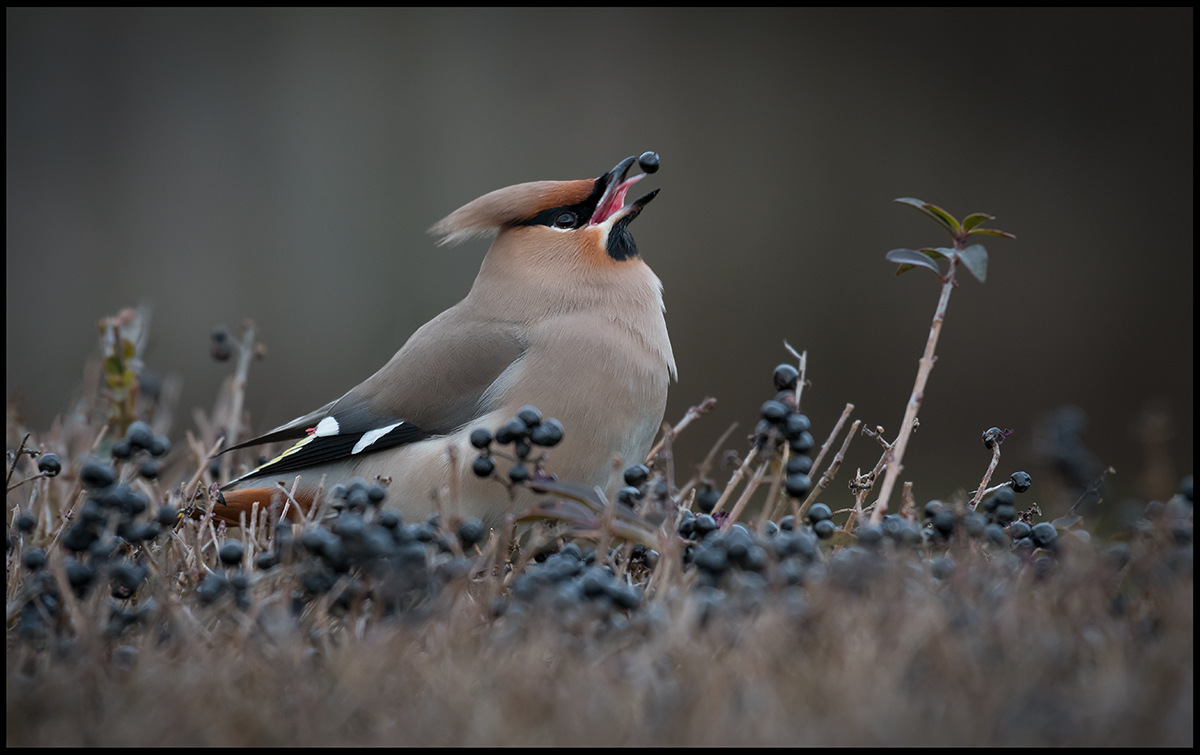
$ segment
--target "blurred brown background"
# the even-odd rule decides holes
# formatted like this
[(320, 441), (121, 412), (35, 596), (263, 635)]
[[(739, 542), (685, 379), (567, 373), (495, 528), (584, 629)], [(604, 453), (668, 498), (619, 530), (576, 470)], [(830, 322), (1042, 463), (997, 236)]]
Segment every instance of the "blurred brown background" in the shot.
[[(424, 229), (465, 202), (496, 188), (527, 180), (595, 177), (626, 155), (657, 149), (664, 168), (643, 185), (663, 192), (633, 227), (642, 254), (662, 279), (680, 375), (667, 412), (671, 421), (708, 394), (719, 407), (680, 438), (683, 459), (698, 459), (731, 420), (751, 429), (786, 340), (809, 352), (811, 388), (804, 399), (819, 443), (848, 400), (866, 422), (896, 433), (939, 292), (933, 277), (918, 270), (896, 279), (886, 250), (946, 243), (937, 226), (892, 198), (918, 196), (959, 215), (986, 210), (1019, 240), (985, 239), (992, 258), (986, 285), (965, 279), (952, 298), (918, 431), (905, 462), (921, 500), (975, 484), (989, 461), (979, 436), (990, 425), (1014, 429), (998, 474), (1035, 467), (1036, 420), (1057, 405), (1077, 404), (1091, 420), (1082, 438), (1098, 460), (1116, 467), (1121, 495), (1145, 495), (1139, 418), (1151, 407), (1170, 418), (1172, 480), (1192, 469), (1193, 439), (1193, 87), (1191, 10), (876, 11), (410, 10), (7, 11), (7, 396), (37, 428), (68, 407), (101, 316), (143, 301), (153, 305), (151, 368), (186, 380), (176, 439), (196, 406), (208, 406), (230, 366), (208, 358), (210, 329), (253, 317), (270, 352), (252, 371), (247, 404), (260, 431), (335, 398), (381, 365), (416, 327), (466, 295), (487, 243), (438, 250)], [(859, 438), (847, 464), (870, 467), (879, 449)]]

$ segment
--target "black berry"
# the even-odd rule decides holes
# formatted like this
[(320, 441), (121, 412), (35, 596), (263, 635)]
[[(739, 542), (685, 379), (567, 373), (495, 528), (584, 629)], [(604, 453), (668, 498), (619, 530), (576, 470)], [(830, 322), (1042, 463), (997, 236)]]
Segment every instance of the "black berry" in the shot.
[(241, 543), (237, 541), (231, 540), (222, 545), (218, 553), (220, 561), (228, 566), (234, 566), (240, 563), (243, 557), (243, 548)]
[(694, 518), (693, 530), (695, 534), (701, 537), (717, 529), (717, 525), (714, 517), (708, 514), (702, 514)]
[(996, 545), (1004, 545), (1007, 539), (1006, 533), (1001, 525), (993, 523), (986, 526), (985, 531), (985, 535), (988, 541)]
[(784, 436), (790, 441), (795, 439), (810, 429), (811, 425), (810, 421), (806, 415), (801, 413), (792, 413), (787, 416), (784, 425)]
[(527, 428), (531, 429), (539, 425), (542, 419), (541, 413), (536, 407), (530, 406), (524, 406), (518, 412), (518, 418), (525, 424)]
[(649, 470), (644, 464), (635, 464), (628, 467), (624, 470), (624, 479), (627, 485), (639, 487), (645, 483), (649, 476)]
[(785, 480), (785, 488), (788, 495), (794, 498), (802, 498), (808, 494), (812, 488), (811, 478), (805, 474), (789, 474)]
[(1031, 536), (1030, 535), (1032, 529), (1028, 523), (1017, 521), (1011, 524), (1008, 528), (1008, 533), (1013, 540)]
[(145, 479), (156, 479), (160, 471), (160, 465), (158, 461), (154, 459), (146, 459), (139, 467), (138, 474)]
[(832, 512), (829, 506), (823, 503), (815, 503), (808, 509), (808, 518), (810, 522), (814, 524), (821, 521), (830, 520), (832, 516)]
[(70, 559), (66, 565), (66, 574), (68, 581), (73, 588), (79, 588), (86, 587), (95, 578), (95, 572), (94, 568), (82, 562), (72, 559)]
[(555, 446), (562, 440), (564, 430), (562, 424), (556, 419), (550, 418), (544, 420), (535, 428), (530, 433), (530, 441), (536, 445), (549, 448)]
[(983, 433), (983, 442), (986, 449), (991, 450), (993, 446), (1003, 441), (1006, 434), (999, 427), (991, 427)]
[(480, 519), (472, 517), (464, 520), (459, 526), (458, 533), (460, 541), (465, 549), (469, 549), (482, 540), (485, 531), (482, 523)]
[[(207, 605), (215, 601), (226, 588), (228, 584), (224, 577), (218, 574), (210, 573), (198, 587), (196, 593), (198, 600), (203, 604)], [(304, 587), (308, 588), (308, 580), (306, 578)]]
[(527, 435), (528, 429), (524, 422), (517, 418), (510, 420), (496, 432), (495, 437), (496, 442), (502, 445), (506, 445), (515, 441), (523, 438)]
[(141, 564), (120, 561), (110, 566), (109, 573), (112, 579), (112, 595), (123, 600), (131, 597), (145, 580), (149, 574), (148, 568)]
[(871, 548), (879, 544), (883, 538), (883, 532), (881, 528), (869, 525), (865, 525), (857, 531), (858, 544), (866, 547)]
[(1020, 493), (1026, 492), (1032, 484), (1030, 475), (1024, 471), (1013, 472), (1010, 478), (1012, 488), (1015, 492)]
[(1003, 504), (997, 506), (994, 513), (994, 520), (1002, 525), (1006, 525), (1013, 521), (1016, 517), (1016, 513), (1015, 508), (1011, 505)]
[(695, 555), (695, 562), (698, 568), (715, 575), (721, 574), (727, 567), (729, 558), (727, 552), (723, 549), (719, 547), (704, 547)]
[(627, 486), (620, 489), (617, 494), (618, 501), (627, 505), (634, 506), (641, 497), (641, 493), (637, 487)]
[(471, 432), (469, 439), (471, 445), (478, 449), (486, 449), (491, 443), (493, 438), (491, 432), (484, 428), (478, 428)]
[(345, 496), (346, 503), (350, 510), (360, 512), (366, 509), (371, 503), (365, 487), (357, 486), (347, 492)]
[(659, 169), (660, 159), (658, 153), (651, 151), (645, 151), (638, 159), (639, 166), (644, 173), (649, 174), (653, 174)]
[(797, 368), (790, 364), (785, 363), (779, 365), (775, 368), (773, 377), (775, 386), (778, 391), (793, 390), (796, 388), (799, 372)]
[(809, 453), (813, 449), (815, 442), (812, 436), (809, 432), (801, 432), (795, 438), (789, 439), (789, 447), (792, 453), (800, 455), (804, 455)]
[(45, 551), (40, 548), (32, 548), (24, 553), (23, 558), (23, 562), (26, 567), (31, 570), (37, 570), (43, 568), (47, 562), (47, 557)]
[(491, 475), (495, 468), (495, 462), (491, 457), (485, 456), (479, 456), (473, 462), (472, 467), (473, 473), (480, 477), (487, 477)]
[(946, 509), (942, 509), (933, 516), (932, 523), (935, 529), (944, 537), (950, 537), (954, 531), (955, 523), (954, 513)]
[(812, 459), (806, 455), (794, 455), (789, 458), (785, 468), (788, 475), (797, 474), (809, 474), (813, 465)]
[(116, 478), (115, 470), (110, 466), (101, 462), (95, 461), (91, 461), (84, 465), (80, 472), (80, 479), (86, 488), (103, 488), (112, 485)]
[(38, 462), (38, 467), (39, 471), (49, 477), (57, 476), (61, 471), (61, 462), (58, 456), (52, 453), (47, 453), (40, 456)]
[(788, 415), (789, 409), (785, 404), (773, 400), (769, 400), (763, 404), (760, 410), (763, 419), (772, 424), (777, 424), (783, 421)]
[(88, 551), (92, 543), (96, 541), (98, 537), (91, 527), (82, 522), (78, 522), (70, 527), (64, 535), (62, 541), (65, 547), (74, 552)]
[(381, 512), (376, 520), (377, 524), (389, 530), (395, 530), (402, 525), (402, 518), (398, 511), (389, 509)]
[(137, 449), (148, 450), (153, 440), (153, 432), (149, 425), (142, 421), (135, 421), (129, 427), (126, 434), (125, 439), (133, 447)]
[(703, 513), (710, 514), (718, 503), (721, 497), (721, 492), (711, 485), (706, 483), (697, 492), (695, 501), (697, 509)]
[(1033, 526), (1031, 535), (1034, 542), (1040, 547), (1048, 547), (1054, 544), (1057, 538), (1057, 531), (1051, 523), (1047, 522), (1042, 522)]
[(170, 441), (164, 436), (155, 436), (152, 440), (148, 450), (153, 458), (160, 458), (166, 456), (170, 449)]
[(173, 527), (178, 520), (178, 514), (174, 507), (168, 505), (164, 505), (157, 511), (156, 518), (157, 523), (164, 527)]

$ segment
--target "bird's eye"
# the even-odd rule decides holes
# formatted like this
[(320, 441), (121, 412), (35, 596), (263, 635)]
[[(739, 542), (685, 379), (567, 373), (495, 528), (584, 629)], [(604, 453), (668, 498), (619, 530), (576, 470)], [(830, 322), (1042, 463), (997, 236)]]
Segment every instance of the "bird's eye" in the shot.
[(555, 219), (553, 223), (554, 227), (562, 229), (566, 229), (574, 227), (576, 223), (576, 215), (572, 212), (567, 211), (559, 214)]

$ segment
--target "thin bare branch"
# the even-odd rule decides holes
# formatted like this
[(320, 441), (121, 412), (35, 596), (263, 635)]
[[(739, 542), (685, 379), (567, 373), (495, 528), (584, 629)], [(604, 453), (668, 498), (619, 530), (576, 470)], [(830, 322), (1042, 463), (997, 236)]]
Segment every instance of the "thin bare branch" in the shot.
[[(700, 404), (690, 407), (678, 424), (673, 427), (670, 431), (671, 435), (675, 437), (684, 429), (702, 414), (710, 410), (716, 404), (716, 399), (712, 397), (706, 397)], [(665, 440), (666, 432), (664, 432), (664, 436), (650, 451), (647, 455), (645, 463), (650, 463), (661, 449)]]
[(846, 452), (853, 439), (857, 434), (861, 424), (862, 420), (855, 420), (846, 436), (840, 449), (826, 470), (822, 475), (818, 483), (805, 499), (802, 505), (795, 511), (796, 520), (802, 519), (817, 498), (833, 480), (843, 461)]

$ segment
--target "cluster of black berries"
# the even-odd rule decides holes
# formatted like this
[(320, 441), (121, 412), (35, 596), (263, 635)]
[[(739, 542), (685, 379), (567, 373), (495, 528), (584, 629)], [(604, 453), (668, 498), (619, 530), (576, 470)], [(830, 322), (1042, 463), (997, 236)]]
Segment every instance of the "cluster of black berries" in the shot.
[(795, 391), (799, 377), (797, 368), (789, 364), (780, 364), (775, 369), (773, 377), (774, 385), (778, 392), (775, 398), (764, 403), (761, 408), (761, 419), (755, 429), (755, 443), (760, 446), (765, 445), (773, 437), (777, 443), (786, 442), (790, 450), (784, 487), (788, 495), (801, 500), (812, 490), (811, 474), (813, 462), (809, 455), (815, 444), (813, 437), (809, 431), (810, 422), (807, 416), (795, 409)]
[(141, 460), (138, 469), (138, 474), (147, 479), (156, 479), (161, 469), (160, 460), (170, 452), (170, 442), (165, 436), (154, 434), (150, 426), (141, 420), (131, 423), (123, 440), (118, 441), (112, 445), (112, 456), (114, 460), (124, 462), (140, 456)]
[(982, 512), (959, 510), (948, 504), (936, 500), (928, 502), (923, 511), (927, 525), (923, 533), (922, 542), (936, 544), (940, 541), (951, 541), (960, 531), (969, 537), (999, 547), (1010, 546), (1016, 552), (1024, 554), (1043, 549), (1053, 552), (1057, 545), (1058, 533), (1053, 524), (1046, 522), (1032, 524), (1017, 515), (1013, 490), (1026, 491), (1030, 484), (1030, 476), (1022, 471), (1012, 474), (1011, 485), (997, 489), (983, 501)]
[[(647, 466), (639, 463), (628, 466), (623, 472), (624, 486), (617, 491), (617, 498), (620, 503), (636, 508), (643, 504), (639, 509), (642, 513), (674, 511), (674, 505), (671, 498), (672, 493), (665, 478), (660, 474), (652, 474)], [(661, 521), (661, 514), (655, 521)]]
[[(151, 503), (145, 494), (117, 480), (117, 470), (102, 461), (93, 460), (83, 465), (79, 477), (89, 496), (72, 514), (70, 524), (63, 530), (60, 543), (70, 554), (63, 565), (67, 583), (77, 598), (84, 599), (99, 582), (106, 577), (112, 598), (129, 600), (148, 579), (150, 571), (138, 546), (161, 536), (164, 529), (174, 526), (177, 516), (169, 506), (158, 511), (156, 517), (146, 520)], [(26, 605), (22, 612), (23, 634), (44, 637), (47, 620), (61, 618), (58, 588), (46, 569), (47, 555), (40, 547), (24, 551), (23, 564), (35, 574), (27, 583)], [(131, 613), (115, 606), (110, 629), (123, 627), (145, 615), (143, 608)], [(19, 532), (31, 533), (37, 520), (25, 513), (16, 522)], [(42, 462), (51, 457), (53, 466), (61, 468), (60, 462), (50, 454), (43, 454)]]
[(707, 513), (695, 514), (686, 510), (682, 511), (678, 532), (685, 540), (684, 563), (695, 567), (699, 572), (697, 587), (718, 587), (725, 578), (736, 580), (739, 588), (753, 592), (775, 581), (784, 586), (803, 584), (814, 570), (823, 570), (819, 540), (830, 537), (834, 530), (829, 507), (823, 504), (816, 504), (809, 509), (805, 524), (798, 527), (794, 516), (784, 516), (779, 523), (769, 522), (760, 534), (737, 522), (726, 530), (720, 529), (725, 517)]
[[(298, 535), (291, 521), (284, 519), (277, 524), (273, 549), (257, 555), (254, 566), (263, 572), (284, 565), (297, 575), (300, 589), (295, 607), (300, 610), (308, 601), (337, 589), (332, 606), (345, 610), (365, 600), (379, 601), (385, 615), (412, 608), (435, 594), (442, 583), (471, 569), (472, 559), (470, 554), (487, 533), (477, 517), (463, 520), (452, 535), (436, 513), (423, 522), (405, 523), (399, 511), (383, 507), (387, 489), (357, 479), (345, 485), (336, 485), (330, 492), (337, 515), (326, 524), (309, 524)], [(234, 595), (243, 606), (244, 585), (237, 582), (240, 570), (228, 576), (209, 575), (196, 592), (201, 601), (209, 604), (224, 594)], [(240, 544), (230, 540), (220, 551), (220, 559), (232, 569), (243, 561), (243, 550)]]
[(244, 556), (244, 549), (242, 543), (236, 540), (227, 540), (219, 548), (218, 557), (224, 572), (213, 571), (209, 573), (196, 590), (196, 596), (201, 605), (209, 605), (215, 602), (224, 594), (232, 595), (238, 607), (245, 611), (249, 606), (248, 588), (250, 583), (249, 579), (242, 567)]
[(67, 549), (77, 554), (85, 552), (103, 542), (106, 533), (115, 534), (123, 543), (133, 546), (156, 539), (165, 527), (173, 526), (176, 518), (173, 510), (161, 511), (156, 519), (145, 521), (142, 514), (150, 510), (150, 501), (145, 494), (127, 484), (118, 482), (116, 469), (101, 461), (94, 460), (85, 464), (80, 471), (80, 479), (89, 494), (81, 507), (74, 512), (73, 521), (63, 535), (62, 542)]
[[(541, 412), (533, 406), (525, 406), (520, 409), (517, 416), (509, 420), (494, 433), (484, 428), (477, 428), (469, 436), (470, 444), (481, 452), (472, 463), (472, 470), (478, 477), (491, 477), (496, 469), (495, 456), (509, 457), (514, 463), (508, 472), (508, 479), (516, 485), (529, 479), (539, 469), (545, 458), (544, 454), (531, 459), (534, 447), (552, 448), (563, 439), (563, 426), (556, 418), (543, 419)], [(506, 446), (511, 444), (513, 457), (496, 453), (493, 446)]]
[[(642, 589), (618, 578), (611, 565), (597, 566), (594, 548), (584, 549), (574, 542), (564, 545), (557, 551), (531, 563), (512, 582), (509, 593), (515, 604), (547, 606), (561, 616), (577, 610), (589, 615), (607, 616), (613, 612), (636, 609), (644, 599)], [(512, 603), (497, 602), (492, 609), (498, 613), (508, 609)], [(609, 550), (610, 562), (618, 555), (615, 551)]]
[(1032, 484), (1030, 475), (1022, 470), (1012, 474), (1008, 483), (997, 489), (982, 502), (982, 509), (989, 523), (996, 524), (1002, 527), (1007, 527), (1017, 519), (1017, 515), (1015, 503), (1015, 493), (1023, 493), (1029, 490)]
[[(932, 526), (923, 531), (917, 523), (913, 522), (898, 514), (885, 514), (877, 526), (866, 523), (860, 525), (856, 533), (858, 545), (870, 549), (876, 549), (886, 542), (898, 547), (918, 547), (934, 538)], [(939, 523), (946, 525), (945, 517)], [(953, 520), (952, 516), (950, 520), (952, 530)], [(932, 515), (932, 510), (927, 515)]]

